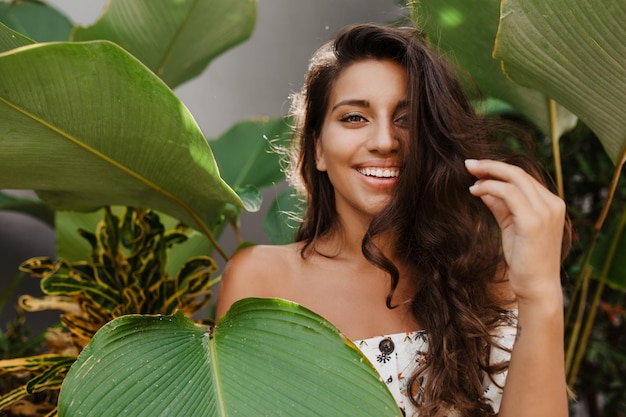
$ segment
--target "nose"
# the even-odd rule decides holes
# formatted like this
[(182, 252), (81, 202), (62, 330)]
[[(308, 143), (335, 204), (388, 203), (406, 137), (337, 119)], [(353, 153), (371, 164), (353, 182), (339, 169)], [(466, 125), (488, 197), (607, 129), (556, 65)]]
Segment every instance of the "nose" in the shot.
[(367, 147), (370, 152), (377, 152), (383, 154), (395, 153), (399, 148), (399, 129), (391, 122), (387, 123), (379, 123), (371, 133), (371, 135), (367, 143)]

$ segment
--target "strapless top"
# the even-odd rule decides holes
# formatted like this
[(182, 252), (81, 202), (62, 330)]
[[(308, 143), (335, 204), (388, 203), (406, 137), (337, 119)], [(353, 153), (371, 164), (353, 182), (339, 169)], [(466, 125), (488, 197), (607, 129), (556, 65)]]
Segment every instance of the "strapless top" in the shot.
[[(405, 416), (417, 416), (416, 410), (410, 400), (407, 390), (408, 381), (416, 368), (426, 360), (428, 349), (428, 337), (426, 331), (415, 331), (413, 332), (382, 335), (353, 342), (372, 364), (393, 395), (395, 400)], [(502, 393), (502, 389), (497, 386), (503, 386), (506, 379), (506, 371), (493, 376), (495, 383), (486, 374), (484, 380), (484, 396), (491, 404), (495, 413), (499, 410)], [(513, 325), (501, 326), (498, 336), (494, 340), (501, 346), (511, 349), (515, 339), (516, 329)], [(510, 353), (502, 349), (493, 348), (490, 354), (490, 362), (493, 364), (510, 360)]]

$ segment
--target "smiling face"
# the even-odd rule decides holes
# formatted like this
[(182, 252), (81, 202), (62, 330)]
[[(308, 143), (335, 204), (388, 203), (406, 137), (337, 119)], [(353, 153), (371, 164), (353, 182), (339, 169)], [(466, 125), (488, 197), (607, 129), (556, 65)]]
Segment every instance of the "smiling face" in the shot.
[(328, 108), (320, 135), (316, 143), (316, 168), (327, 173), (335, 193), (336, 211), (343, 220), (355, 216), (368, 222), (387, 205), (402, 169), (402, 143), (408, 136), (407, 129), (406, 72), (403, 67), (393, 61), (368, 59), (354, 63), (344, 69), (335, 82), (329, 98)]

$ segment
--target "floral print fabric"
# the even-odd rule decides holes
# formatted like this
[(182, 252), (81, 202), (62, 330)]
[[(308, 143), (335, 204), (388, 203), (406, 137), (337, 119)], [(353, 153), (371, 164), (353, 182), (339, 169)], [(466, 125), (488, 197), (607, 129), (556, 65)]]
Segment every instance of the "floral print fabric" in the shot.
[[(405, 416), (418, 416), (410, 400), (407, 390), (408, 381), (416, 368), (426, 360), (428, 349), (428, 337), (426, 331), (414, 331), (414, 332), (386, 335), (355, 341), (354, 343), (371, 363), (378, 372), (381, 378), (385, 383)], [(495, 384), (486, 374), (484, 380), (484, 397), (490, 401), (495, 413), (499, 410), (502, 391), (497, 385), (503, 386), (506, 378), (506, 372), (494, 376)], [(516, 330), (514, 326), (503, 326), (495, 341), (500, 345), (511, 350), (515, 339)], [(497, 363), (510, 360), (510, 353), (502, 349), (492, 349), (490, 363)]]

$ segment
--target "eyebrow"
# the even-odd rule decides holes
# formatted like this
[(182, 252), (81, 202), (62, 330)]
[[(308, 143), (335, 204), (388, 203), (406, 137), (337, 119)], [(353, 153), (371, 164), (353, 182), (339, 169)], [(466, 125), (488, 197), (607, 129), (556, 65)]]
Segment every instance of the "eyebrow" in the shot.
[[(333, 111), (337, 108), (345, 105), (349, 105), (361, 107), (366, 107), (366, 108), (370, 106), (370, 102), (368, 100), (356, 99), (347, 99), (339, 102), (332, 107), (331, 111)], [(397, 109), (403, 109), (408, 107), (408, 100), (403, 100), (398, 103)]]
[(371, 103), (367, 100), (355, 99), (347, 99), (339, 102), (332, 107), (331, 111), (333, 111), (337, 108), (341, 106), (348, 105), (350, 105), (362, 107), (369, 107)]

